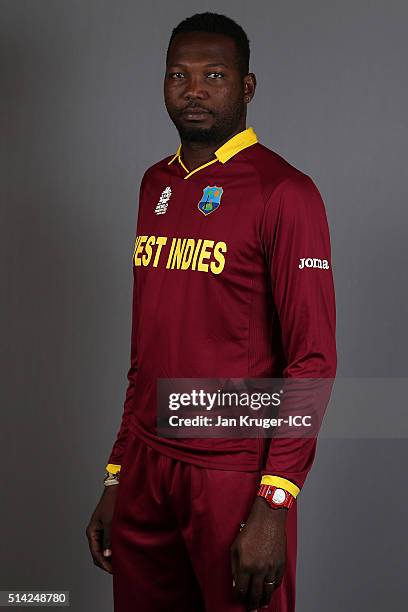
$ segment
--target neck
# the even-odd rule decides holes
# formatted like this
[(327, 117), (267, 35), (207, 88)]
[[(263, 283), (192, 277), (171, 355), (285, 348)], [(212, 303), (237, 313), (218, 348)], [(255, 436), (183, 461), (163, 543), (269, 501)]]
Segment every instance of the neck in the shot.
[(182, 147), (181, 150), (181, 155), (183, 162), (190, 171), (191, 171), (213, 159), (215, 151), (238, 133), (246, 129), (245, 121), (241, 124), (228, 137), (221, 141), (216, 143), (208, 144), (204, 142), (196, 142), (181, 140)]

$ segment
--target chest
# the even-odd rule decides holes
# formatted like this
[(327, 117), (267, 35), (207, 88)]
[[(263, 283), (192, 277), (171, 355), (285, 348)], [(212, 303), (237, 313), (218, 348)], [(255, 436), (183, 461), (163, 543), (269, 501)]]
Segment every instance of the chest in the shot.
[(168, 180), (167, 184), (158, 182), (147, 186), (144, 192), (140, 207), (134, 253), (134, 265), (139, 268), (161, 270), (170, 273), (175, 270), (193, 273), (204, 273), (214, 275), (249, 274), (255, 262), (263, 257), (259, 233), (262, 214), (262, 201), (256, 183), (252, 177), (236, 177), (223, 180), (217, 177), (212, 180)]

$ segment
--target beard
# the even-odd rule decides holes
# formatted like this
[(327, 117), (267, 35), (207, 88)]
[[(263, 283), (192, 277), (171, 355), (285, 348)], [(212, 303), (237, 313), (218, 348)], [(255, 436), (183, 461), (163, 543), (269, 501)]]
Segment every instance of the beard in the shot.
[(237, 104), (221, 114), (210, 112), (210, 115), (216, 119), (210, 127), (206, 127), (195, 124), (187, 125), (180, 117), (179, 113), (170, 113), (168, 109), (169, 115), (177, 130), (181, 139), (187, 142), (197, 142), (205, 143), (209, 145), (216, 145), (221, 142), (228, 140), (231, 134), (235, 131), (244, 111), (244, 105)]

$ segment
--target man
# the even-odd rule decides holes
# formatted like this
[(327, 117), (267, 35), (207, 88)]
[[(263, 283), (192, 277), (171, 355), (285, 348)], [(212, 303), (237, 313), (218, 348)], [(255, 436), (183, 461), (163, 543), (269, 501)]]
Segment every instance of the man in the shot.
[(94, 563), (113, 575), (115, 611), (234, 612), (262, 608), (280, 612), (295, 610), (296, 537), (296, 499), (314, 459), (316, 438), (272, 438), (169, 439), (156, 434), (157, 378), (269, 377), (298, 378), (332, 378), (336, 373), (335, 308), (328, 228), (324, 204), (312, 180), (259, 142), (256, 132), (246, 125), (246, 110), (255, 93), (256, 77), (249, 70), (249, 40), (240, 26), (225, 16), (205, 12), (184, 20), (173, 31), (167, 51), (164, 91), (166, 109), (182, 140), (175, 155), (170, 155), (146, 170), (141, 183), (136, 237), (132, 263), (134, 277), (131, 358), (122, 422), (108, 461), (105, 490), (86, 530)]

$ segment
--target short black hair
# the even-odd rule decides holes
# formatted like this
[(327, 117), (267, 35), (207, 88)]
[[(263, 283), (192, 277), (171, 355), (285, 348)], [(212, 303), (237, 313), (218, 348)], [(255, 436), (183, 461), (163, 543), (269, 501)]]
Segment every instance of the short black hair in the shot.
[(199, 31), (202, 32), (213, 32), (226, 35), (233, 39), (238, 51), (238, 58), (239, 68), (243, 76), (249, 72), (249, 61), (250, 55), (249, 40), (243, 28), (232, 19), (224, 15), (210, 12), (204, 12), (195, 14), (183, 20), (173, 29), (168, 46), (166, 56), (167, 61), (170, 46), (173, 39), (178, 33)]

